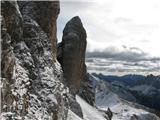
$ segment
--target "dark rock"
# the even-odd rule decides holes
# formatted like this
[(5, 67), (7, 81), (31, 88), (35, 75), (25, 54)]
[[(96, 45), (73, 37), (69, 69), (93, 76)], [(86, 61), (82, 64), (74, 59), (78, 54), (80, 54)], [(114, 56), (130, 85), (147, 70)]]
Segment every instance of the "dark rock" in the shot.
[[(20, 10), (23, 16), (24, 17), (28, 16), (38, 23), (38, 24), (44, 31), (48, 36), (51, 42), (52, 48), (52, 55), (55, 60), (56, 52), (57, 37), (56, 32), (57, 28), (56, 23), (57, 18), (60, 11), (59, 1), (38, 1), (40, 2), (34, 1), (19, 1), (18, 3), (20, 7)], [(30, 31), (31, 34), (25, 33), (24, 31), (24, 36), (32, 37), (33, 36), (37, 36), (34, 34), (36, 34), (34, 30), (30, 28), (26, 28), (30, 30), (27, 31)]]
[(84, 79), (85, 75), (85, 60), (86, 42), (86, 32), (83, 26), (79, 17), (75, 17), (71, 19), (66, 25), (63, 32), (63, 38), (61, 43), (59, 44), (58, 49), (58, 54), (57, 58), (60, 63), (61, 63), (64, 74), (64, 78), (65, 78), (67, 83), (73, 91), (76, 92), (79, 90), (80, 84), (83, 79)]
[(89, 73), (85, 75), (85, 79), (83, 79), (83, 82), (82, 80), (79, 92), (79, 95), (87, 102), (91, 105), (94, 106), (95, 104), (95, 92), (94, 88), (93, 81)]
[[(2, 112), (3, 110), (8, 111), (12, 110), (12, 107), (11, 106), (13, 102), (13, 97), (14, 97), (11, 93), (12, 86), (11, 86), (14, 82), (13, 78), (15, 62), (15, 56), (13, 52), (13, 47), (11, 45), (11, 36), (7, 33), (7, 29), (6, 22), (7, 22), (3, 16), (2, 16), (1, 33), (2, 52), (1, 53), (1, 82), (3, 83), (3, 87), (1, 87), (1, 93), (2, 105), (4, 105), (6, 106), (2, 108)], [(7, 117), (10, 118), (10, 116)]]
[(4, 18), (2, 16), (2, 28), (1, 32), (2, 42), (2, 51), (1, 55), (2, 59), (1, 64), (2, 77), (7, 79), (9, 83), (10, 82), (13, 83), (12, 81), (12, 77), (15, 63), (15, 57), (13, 51), (13, 47), (11, 45), (11, 38), (9, 34), (7, 32), (6, 24), (4, 23), (6, 23)]
[(80, 117), (81, 118), (83, 118), (83, 115), (81, 107), (78, 102), (77, 102), (75, 97), (72, 95), (70, 95), (69, 97), (68, 95), (69, 101), (70, 110)]
[(105, 112), (108, 116), (110, 120), (112, 120), (113, 114), (113, 113), (110, 109), (109, 107), (106, 112)]
[(16, 41), (20, 41), (21, 37), (23, 33), (23, 28), (22, 30), (23, 24), (22, 25), (23, 21), (20, 11), (19, 12), (19, 8), (18, 5), (16, 1), (2, 1), (1, 3), (2, 7), (1, 9), (1, 13), (4, 18), (7, 31), (11, 37), (13, 41), (11, 42)]
[(139, 120), (138, 116), (134, 114), (133, 114), (130, 119), (133, 120)]

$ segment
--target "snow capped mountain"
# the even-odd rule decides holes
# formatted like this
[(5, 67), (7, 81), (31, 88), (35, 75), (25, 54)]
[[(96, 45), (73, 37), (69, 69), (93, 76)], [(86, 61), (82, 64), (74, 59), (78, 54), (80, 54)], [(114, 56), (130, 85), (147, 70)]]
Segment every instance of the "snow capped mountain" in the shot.
[[(112, 120), (149, 120), (151, 119), (156, 120), (160, 120), (160, 118), (154, 114), (150, 112), (151, 110), (141, 105), (137, 104), (136, 103), (136, 98), (130, 93), (128, 88), (124, 89), (125, 86), (123, 84), (119, 84), (119, 82), (115, 81), (112, 83), (105, 82), (101, 80), (97, 80), (99, 79), (97, 78), (92, 80), (96, 83), (95, 90), (95, 105), (99, 110), (106, 111), (107, 111), (109, 107), (110, 109), (113, 113), (113, 115)], [(91, 75), (93, 79), (94, 78), (96, 77)], [(128, 102), (131, 101), (133, 102)]]
[[(94, 75), (96, 76), (102, 80), (107, 82), (105, 83), (107, 84), (111, 84), (113, 86), (109, 88), (113, 90), (112, 91), (123, 98), (124, 99), (129, 101), (138, 103), (156, 110), (159, 111), (160, 111), (160, 103), (158, 102), (160, 99), (160, 87), (159, 89), (160, 83), (160, 76), (148, 75), (149, 76), (135, 75), (115, 76), (108, 76), (100, 74), (99, 75), (95, 74)], [(111, 85), (107, 86), (109, 87)]]

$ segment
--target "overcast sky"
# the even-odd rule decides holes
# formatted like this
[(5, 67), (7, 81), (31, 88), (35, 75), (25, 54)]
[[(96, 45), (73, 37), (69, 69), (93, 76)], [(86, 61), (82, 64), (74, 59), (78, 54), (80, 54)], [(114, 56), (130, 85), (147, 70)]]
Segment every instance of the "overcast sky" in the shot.
[[(120, 74), (137, 73), (148, 74), (152, 73), (156, 74), (160, 74), (160, 0), (87, 0), (74, 0), (70, 1), (66, 0), (62, 0), (60, 5), (61, 9), (60, 14), (58, 20), (58, 38), (61, 42), (62, 31), (67, 21), (68, 21), (73, 17), (78, 15), (81, 19), (84, 26), (87, 32), (87, 42), (88, 42), (86, 55), (87, 59), (88, 70), (105, 73), (106, 74)], [(96, 64), (102, 61), (103, 65)]]

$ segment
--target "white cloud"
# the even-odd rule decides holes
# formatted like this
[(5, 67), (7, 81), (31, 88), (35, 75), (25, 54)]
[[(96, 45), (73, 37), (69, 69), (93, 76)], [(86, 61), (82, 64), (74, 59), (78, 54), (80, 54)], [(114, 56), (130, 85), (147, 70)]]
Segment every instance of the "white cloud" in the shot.
[(160, 57), (160, 17), (159, 13), (160, 9), (160, 0), (87, 0), (87, 3), (85, 0), (81, 1), (75, 1), (71, 0), (70, 2), (61, 2), (61, 11), (60, 15), (58, 19), (58, 28), (60, 28), (58, 34), (59, 42), (61, 38), (63, 28), (67, 21), (73, 17), (78, 15), (81, 19), (84, 26), (87, 32), (87, 39), (88, 43), (87, 47), (87, 51), (93, 51), (97, 50), (102, 51), (108, 47), (113, 46), (119, 48), (123, 45), (129, 47), (136, 47), (142, 49), (146, 53), (150, 54), (153, 57)]
[(146, 75), (150, 74), (159, 75), (159, 72), (160, 66), (157, 66), (157, 64), (149, 61), (134, 62), (136, 63), (131, 62), (121, 61), (117, 61), (113, 59), (94, 58), (87, 58), (86, 61), (87, 66), (88, 70), (88, 72), (102, 73), (106, 75), (108, 74), (109, 75), (117, 75), (134, 74), (141, 74)]
[[(145, 51), (150, 53), (151, 54), (160, 56), (160, 53), (156, 51), (159, 47), (158, 43), (160, 39), (160, 18), (159, 14), (160, 8), (160, 1), (158, 0), (88, 0), (87, 2), (83, 1), (72, 1), (68, 2), (67, 0), (65, 2), (61, 1), (61, 11), (60, 15), (59, 20), (63, 19), (63, 24), (62, 21), (59, 25), (60, 27), (60, 25), (64, 27), (65, 23), (71, 18), (76, 15), (80, 16), (85, 27), (87, 32), (88, 38), (88, 45), (89, 43), (87, 50), (100, 49), (112, 45), (118, 46), (123, 44), (124, 45), (132, 47), (132, 46), (139, 47)], [(63, 34), (59, 34), (59, 38), (60, 40), (60, 36)], [(142, 41), (147, 40), (148, 42), (144, 42)]]

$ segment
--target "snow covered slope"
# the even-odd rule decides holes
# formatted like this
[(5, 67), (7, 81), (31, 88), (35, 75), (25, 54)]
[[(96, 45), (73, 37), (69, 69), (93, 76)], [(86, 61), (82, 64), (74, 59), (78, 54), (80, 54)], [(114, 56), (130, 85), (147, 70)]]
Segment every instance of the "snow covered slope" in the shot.
[[(107, 120), (108, 119), (107, 116), (108, 115), (106, 115), (102, 112), (98, 110), (94, 107), (90, 105), (80, 97), (78, 96), (76, 96), (76, 99), (77, 101), (80, 105), (82, 109), (83, 115), (83, 119), (86, 120)], [(74, 113), (70, 112), (69, 113), (68, 118), (71, 118), (67, 120), (81, 120), (81, 119), (77, 117)]]
[[(94, 73), (93, 75), (102, 80), (107, 82), (106, 83), (107, 87), (120, 97), (128, 101), (137, 103), (143, 105), (152, 109), (155, 109), (157, 112), (160, 111), (160, 101), (159, 103), (160, 97), (160, 76), (155, 76), (151, 74), (146, 76), (138, 75), (132, 75), (132, 74), (121, 76), (111, 76), (100, 74), (96, 74)], [(160, 114), (159, 112), (158, 114)]]
[(69, 109), (68, 114), (67, 120), (83, 120), (73, 112), (70, 110)]
[(96, 105), (100, 110), (107, 111), (108, 107), (110, 108), (113, 113), (113, 117), (112, 120), (160, 120), (160, 118), (153, 114), (147, 111), (142, 107), (141, 106), (131, 102), (126, 101), (121, 98), (116, 94), (109, 89), (107, 87), (105, 83), (103, 82), (99, 82), (96, 87), (95, 102)]

